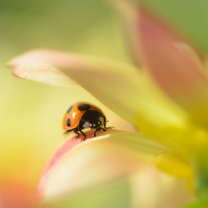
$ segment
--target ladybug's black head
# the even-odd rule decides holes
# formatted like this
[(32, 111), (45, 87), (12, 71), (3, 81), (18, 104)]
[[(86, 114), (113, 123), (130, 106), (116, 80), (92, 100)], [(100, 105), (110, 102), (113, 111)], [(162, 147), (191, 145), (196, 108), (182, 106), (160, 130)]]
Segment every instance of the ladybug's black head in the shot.
[(105, 116), (101, 113), (97, 111), (93, 110), (88, 110), (90, 111), (86, 111), (83, 115), (80, 121), (80, 125), (82, 128), (86, 128), (97, 129), (103, 125), (106, 121), (106, 120)]

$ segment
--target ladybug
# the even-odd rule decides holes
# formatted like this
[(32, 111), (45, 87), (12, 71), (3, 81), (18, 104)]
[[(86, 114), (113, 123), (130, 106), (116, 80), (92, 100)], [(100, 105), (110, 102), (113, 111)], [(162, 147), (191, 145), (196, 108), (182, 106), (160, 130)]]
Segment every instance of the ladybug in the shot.
[(80, 102), (80, 103), (75, 104), (69, 108), (64, 117), (63, 124), (63, 129), (67, 131), (65, 133), (72, 131), (73, 131), (78, 135), (77, 139), (81, 133), (84, 137), (83, 142), (86, 138), (86, 135), (82, 130), (86, 128), (96, 129), (95, 130), (93, 137), (95, 137), (97, 132), (101, 130), (106, 131), (106, 129), (110, 129), (115, 127), (106, 127), (106, 118), (102, 111), (98, 108), (90, 104)]

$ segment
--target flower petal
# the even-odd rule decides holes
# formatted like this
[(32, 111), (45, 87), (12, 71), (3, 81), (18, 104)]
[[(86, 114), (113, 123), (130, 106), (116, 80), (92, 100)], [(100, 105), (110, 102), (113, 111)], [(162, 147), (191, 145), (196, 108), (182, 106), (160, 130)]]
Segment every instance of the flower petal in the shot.
[[(67, 76), (73, 79), (116, 113), (130, 122), (136, 124), (139, 118), (147, 117), (156, 125), (161, 125), (168, 122), (172, 123), (181, 121), (182, 119), (177, 117), (181, 112), (174, 106), (162, 95), (157, 91), (154, 85), (150, 90), (149, 82), (144, 75), (137, 70), (138, 69), (128, 65), (120, 64), (105, 60), (67, 53), (58, 51), (46, 50), (35, 50), (18, 57), (10, 61), (9, 65), (17, 69), (16, 76), (23, 76), (37, 81), (36, 70), (39, 77), (39, 81), (47, 82), (58, 83), (66, 79), (66, 83), (70, 84), (70, 80), (67, 80)], [(33, 67), (33, 63), (36, 65), (40, 63), (39, 68)], [(61, 81), (57, 80), (57, 73)], [(157, 96), (162, 97), (160, 101)], [(29, 63), (28, 67), (24, 66)], [(159, 118), (161, 122), (157, 122)]]
[(131, 199), (129, 191), (129, 179), (128, 177), (124, 177), (124, 178), (116, 180), (102, 186), (81, 192), (75, 193), (70, 195), (66, 195), (58, 198), (52, 198), (44, 200), (41, 204), (41, 208), (47, 208), (45, 207), (54, 208), (69, 208), (67, 207), (74, 208), (81, 208), (85, 207), (90, 208), (96, 208), (101, 207), (105, 208), (110, 207), (115, 207), (124, 208), (129, 207), (130, 202), (131, 204)]
[(149, 123), (154, 123), (155, 126), (166, 124), (175, 125), (184, 121), (184, 116), (183, 112), (162, 94), (155, 85), (151, 83), (148, 77), (145, 73), (142, 73), (132, 66), (95, 59), (85, 59), (85, 64), (89, 66), (88, 71), (82, 67), (76, 69), (72, 67), (67, 69), (61, 69), (62, 72), (69, 76), (99, 100), (116, 113), (133, 124), (137, 125), (138, 120), (148, 120)]
[(193, 171), (191, 167), (184, 161), (183, 161), (173, 154), (172, 154), (169, 152), (164, 152), (156, 156), (156, 158), (155, 161), (157, 165), (157, 167), (166, 172), (177, 177), (182, 178), (193, 178)]
[[(87, 132), (87, 141), (81, 143), (82, 136), (81, 138), (75, 140), (71, 139), (67, 140), (60, 146), (46, 165), (41, 175), (33, 201), (36, 202), (42, 198), (46, 189), (50, 192), (56, 192), (60, 188), (62, 192), (62, 185), (58, 188), (56, 183), (55, 186), (55, 190), (52, 188), (47, 188), (48, 184), (53, 186), (55, 180), (51, 179), (47, 182), (51, 177), (51, 173), (55, 171), (54, 175), (59, 174), (60, 168), (61, 166), (58, 164), (63, 157), (67, 155), (66, 159), (63, 161), (67, 161), (67, 169), (65, 169), (68, 179), (68, 184), (65, 180), (64, 183), (69, 191), (74, 191), (78, 188), (88, 187), (104, 181), (108, 181), (116, 177), (116, 178), (126, 174), (135, 169), (136, 158), (139, 157), (138, 152), (154, 155), (167, 150), (165, 147), (150, 139), (146, 138), (138, 133), (118, 131), (119, 130), (109, 130), (106, 132), (98, 132), (98, 136), (92, 140), (89, 139), (93, 137), (93, 131)], [(87, 178), (87, 176), (95, 167), (93, 179), (91, 181), (91, 177)], [(57, 172), (54, 168), (58, 165)], [(103, 164), (98, 169), (99, 164)], [(55, 193), (49, 193), (50, 196)], [(123, 154), (126, 152), (131, 154)], [(97, 172), (101, 172), (98, 175)], [(79, 147), (76, 145), (80, 144)], [(101, 140), (105, 138), (108, 139)], [(83, 180), (81, 184), (81, 179)], [(77, 146), (77, 148), (73, 147)]]
[(70, 78), (54, 67), (58, 65), (58, 66), (65, 67), (66, 63), (72, 61), (74, 61), (73, 56), (69, 57), (67, 53), (57, 51), (43, 50), (33, 50), (35, 51), (30, 51), (17, 57), (13, 59), (7, 64), (8, 66), (14, 68), (13, 73), (16, 77), (21, 78), (27, 79), (39, 82), (56, 85), (70, 86), (75, 84), (75, 82)]
[[(26, 64), (22, 64), (21, 66), (14, 67), (13, 74), (15, 76), (19, 78), (22, 78), (31, 80), (43, 83), (61, 86), (72, 86), (76, 83), (74, 81), (51, 65), (46, 63), (30, 63)], [(30, 69), (29, 71), (27, 70)]]
[(44, 188), (47, 182), (49, 176), (58, 162), (73, 148), (77, 145), (81, 143), (81, 137), (78, 139), (71, 139), (67, 140), (60, 145), (60, 146), (55, 153), (54, 153), (49, 161), (44, 168), (41, 174), (40, 179), (38, 183), (37, 189), (35, 194), (32, 200), (34, 202), (38, 201), (42, 196), (44, 191)]
[(133, 207), (138, 207), (147, 208), (151, 207), (158, 208), (167, 208), (165, 207), (172, 208), (181, 207), (181, 205), (186, 204), (191, 201), (193, 201), (194, 197), (187, 189), (186, 182), (182, 179), (176, 178), (163, 173), (151, 164), (147, 164), (145, 163), (144, 167), (131, 177), (132, 184), (131, 193), (133, 200)]
[(123, 23), (126, 27), (129, 36), (133, 44), (130, 44), (133, 52), (133, 58), (136, 59), (136, 63), (141, 65), (142, 60), (149, 71), (153, 76), (165, 92), (176, 101), (194, 117), (194, 119), (202, 123), (207, 123), (207, 120), (203, 118), (202, 109), (207, 113), (206, 107), (208, 101), (207, 94), (208, 80), (204, 71), (204, 67), (200, 59), (194, 50), (183, 40), (155, 16), (146, 10), (140, 1), (140, 7), (134, 1), (122, 0), (114, 0), (116, 1), (107, 0), (112, 3), (122, 17)]
[(140, 45), (143, 56), (143, 60), (147, 69), (153, 76), (157, 82), (165, 92), (192, 115), (197, 121), (208, 124), (208, 107), (207, 109), (208, 101), (208, 95), (207, 91), (208, 87), (208, 79), (205, 73), (203, 64), (200, 59), (191, 47), (175, 34), (168, 27), (155, 17), (142, 8), (140, 11), (140, 16), (138, 24), (138, 31), (140, 39)]
[(148, 7), (155, 11), (166, 19), (169, 20), (175, 24), (182, 31), (189, 36), (189, 39), (193, 40), (195, 44), (197, 44), (204, 52), (208, 52), (208, 44), (207, 40), (208, 32), (207, 25), (208, 15), (207, 10), (208, 6), (208, 2), (206, 0), (202, 0), (200, 3), (197, 1), (191, 1), (187, 0), (181, 1), (169, 0), (167, 1), (163, 0), (159, 1), (151, 0), (142, 0)]

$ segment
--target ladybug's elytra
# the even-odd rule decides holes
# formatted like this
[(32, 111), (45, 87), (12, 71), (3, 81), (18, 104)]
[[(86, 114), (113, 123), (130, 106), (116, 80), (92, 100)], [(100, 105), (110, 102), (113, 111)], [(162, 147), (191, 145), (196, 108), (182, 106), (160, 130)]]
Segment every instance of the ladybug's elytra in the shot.
[(106, 118), (102, 111), (98, 108), (90, 104), (84, 103), (77, 103), (70, 107), (65, 116), (63, 122), (63, 127), (66, 131), (66, 133), (70, 131), (74, 131), (78, 136), (77, 136), (78, 138), (81, 133), (84, 137), (85, 138), (81, 140), (83, 141), (86, 139), (86, 135), (82, 130), (86, 128), (96, 129), (93, 136), (95, 137), (97, 132), (101, 130), (106, 131), (106, 129), (110, 129), (114, 127), (106, 127)]

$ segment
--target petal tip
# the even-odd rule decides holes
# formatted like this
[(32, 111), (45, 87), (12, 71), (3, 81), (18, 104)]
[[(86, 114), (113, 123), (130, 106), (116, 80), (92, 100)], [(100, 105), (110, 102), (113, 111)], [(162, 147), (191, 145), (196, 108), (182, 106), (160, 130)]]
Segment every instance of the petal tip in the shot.
[[(12, 74), (13, 75), (18, 78), (19, 78), (23, 79), (22, 78), (18, 73), (15, 72), (17, 71), (13, 71)], [(12, 68), (13, 68), (13, 67), (12, 66)]]

